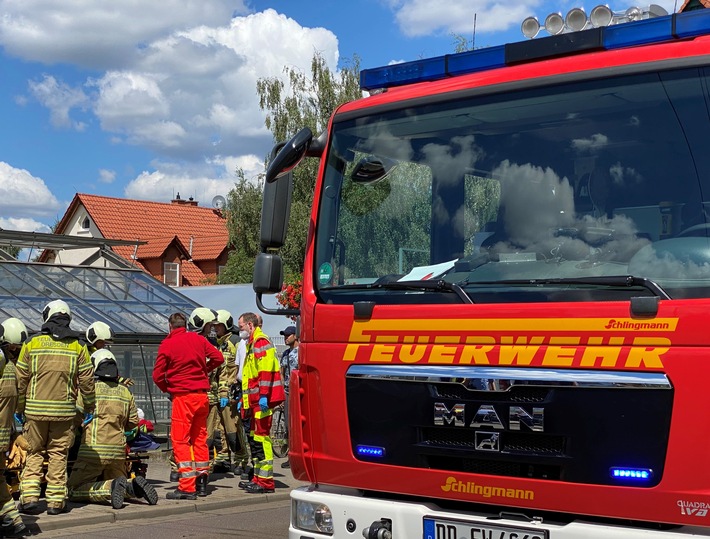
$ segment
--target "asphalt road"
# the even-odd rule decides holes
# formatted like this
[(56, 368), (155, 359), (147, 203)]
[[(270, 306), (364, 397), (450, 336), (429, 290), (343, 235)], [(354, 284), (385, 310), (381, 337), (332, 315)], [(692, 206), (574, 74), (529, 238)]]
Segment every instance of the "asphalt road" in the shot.
[(174, 515), (142, 520), (132, 520), (115, 523), (111, 525), (104, 524), (92, 526), (80, 527), (40, 533), (37, 537), (41, 539), (88, 537), (86, 538), (107, 539), (146, 538), (155, 539), (205, 539), (225, 537), (236, 538), (287, 539), (290, 511), (290, 501), (285, 500), (260, 504), (198, 513), (192, 512), (182, 516)]

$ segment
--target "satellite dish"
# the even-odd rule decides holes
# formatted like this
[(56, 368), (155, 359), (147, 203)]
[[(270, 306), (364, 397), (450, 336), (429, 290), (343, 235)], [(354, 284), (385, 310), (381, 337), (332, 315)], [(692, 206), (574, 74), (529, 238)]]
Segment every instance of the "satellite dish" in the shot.
[(212, 199), (212, 204), (213, 208), (220, 210), (222, 210), (226, 205), (226, 200), (224, 196), (218, 195)]

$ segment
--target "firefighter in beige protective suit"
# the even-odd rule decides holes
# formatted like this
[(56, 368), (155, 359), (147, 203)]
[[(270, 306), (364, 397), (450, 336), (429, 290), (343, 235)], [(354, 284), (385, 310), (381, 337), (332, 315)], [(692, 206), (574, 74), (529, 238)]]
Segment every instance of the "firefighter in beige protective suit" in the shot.
[(47, 515), (58, 515), (66, 510), (67, 485), (67, 456), (74, 439), (73, 426), (76, 410), (77, 392), (81, 393), (85, 410), (84, 421), (89, 423), (93, 418), (95, 396), (93, 369), (86, 347), (78, 341), (78, 333), (70, 329), (71, 310), (63, 300), (55, 300), (48, 303), (42, 312), (43, 320), (41, 332), (24, 343), (16, 365), (19, 400), (17, 410), (20, 420), (26, 419), (24, 434), (29, 447), (26, 463), (20, 482), (21, 497), (20, 512), (35, 514), (39, 512), (39, 501), (45, 454), (48, 460), (46, 480)]
[(96, 399), (95, 417), (83, 430), (77, 460), (67, 483), (71, 501), (110, 502), (114, 510), (122, 507), (124, 498), (143, 497), (151, 505), (157, 504), (158, 496), (153, 486), (149, 484), (145, 478), (138, 476), (128, 482), (126, 475), (126, 441), (125, 432), (134, 428), (138, 423), (137, 409), (133, 396), (125, 386), (119, 383), (119, 373), (114, 355), (108, 349), (98, 349), (91, 357), (96, 379), (95, 387)]
[(18, 318), (9, 318), (0, 325), (0, 517), (2, 521), (0, 525), (0, 537), (20, 537), (25, 535), (28, 531), (16, 507), (5, 478), (6, 454), (10, 447), (14, 424), (13, 415), (18, 401), (16, 377), (14, 362), (28, 334), (25, 325)]

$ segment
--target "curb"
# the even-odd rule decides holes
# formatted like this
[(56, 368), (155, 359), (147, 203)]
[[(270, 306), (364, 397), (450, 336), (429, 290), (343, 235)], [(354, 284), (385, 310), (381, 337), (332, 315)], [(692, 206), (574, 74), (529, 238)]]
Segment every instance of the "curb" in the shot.
[(26, 522), (27, 526), (40, 532), (55, 531), (70, 528), (95, 525), (105, 523), (109, 524), (121, 521), (125, 522), (140, 519), (156, 518), (178, 514), (197, 513), (228, 508), (238, 506), (247, 506), (286, 500), (290, 499), (290, 488), (287, 492), (258, 495), (247, 498), (225, 498), (186, 503), (178, 501), (163, 502), (153, 506), (136, 507), (130, 511), (125, 511), (126, 508), (116, 510), (99, 506), (92, 506), (98, 511), (92, 515), (71, 516), (74, 509), (65, 515), (53, 520), (42, 519), (42, 521)]

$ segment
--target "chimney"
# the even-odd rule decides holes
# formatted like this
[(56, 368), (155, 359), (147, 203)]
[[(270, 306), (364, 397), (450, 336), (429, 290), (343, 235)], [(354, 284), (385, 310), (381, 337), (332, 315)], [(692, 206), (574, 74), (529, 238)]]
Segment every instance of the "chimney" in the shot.
[(198, 206), (198, 201), (195, 201), (193, 197), (189, 197), (189, 199), (187, 203), (188, 204), (192, 206)]
[(186, 204), (189, 202), (186, 200), (182, 200), (180, 196), (179, 192), (178, 192), (175, 199), (171, 200), (171, 203), (179, 205)]

